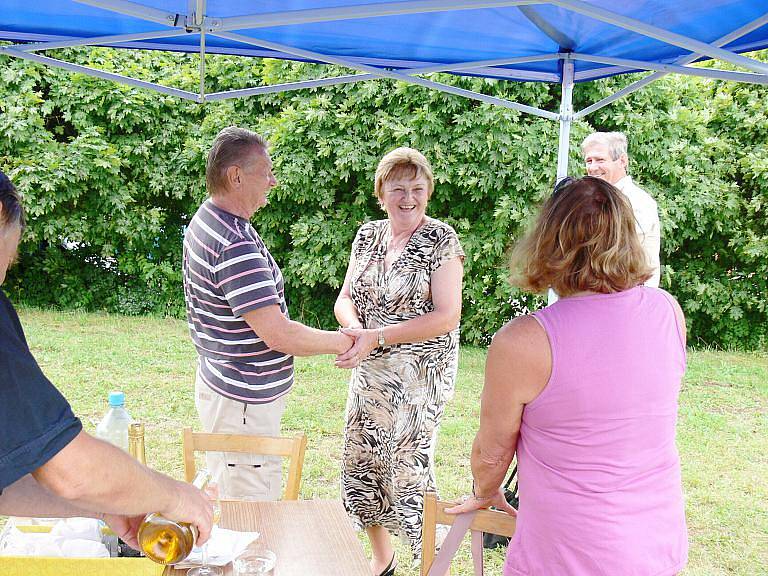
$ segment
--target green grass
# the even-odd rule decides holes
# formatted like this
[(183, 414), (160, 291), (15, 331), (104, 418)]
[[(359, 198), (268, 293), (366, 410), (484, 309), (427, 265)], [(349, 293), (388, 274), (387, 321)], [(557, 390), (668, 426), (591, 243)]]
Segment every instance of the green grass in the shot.
[[(678, 445), (681, 451), (691, 545), (690, 562), (683, 576), (753, 575), (767, 574), (768, 558), (768, 354), (692, 350), (681, 397)], [(183, 321), (148, 318), (130, 318), (110, 315), (50, 312), (27, 309), (20, 313), (33, 352), (49, 378), (62, 390), (90, 432), (106, 410), (106, 394), (111, 389), (125, 390), (128, 409), (134, 418), (145, 423), (148, 464), (181, 479), (182, 471), (180, 428), (188, 425), (198, 427), (193, 401), (194, 353)], [(298, 359), (296, 384), (288, 403), (283, 425), (285, 432), (304, 431), (309, 439), (302, 488), (302, 498), (337, 498), (347, 376), (327, 358)], [(477, 422), (485, 350), (464, 347), (462, 353), (456, 396), (447, 409), (437, 451), (437, 474), (442, 496), (448, 498), (469, 492), (471, 478), (468, 457)], [(501, 574), (501, 552), (486, 552), (487, 575)], [(454, 575), (472, 574), (466, 547), (455, 563)], [(398, 570), (401, 576), (416, 576), (417, 568)], [(402, 546), (397, 550), (402, 560), (407, 556)]]

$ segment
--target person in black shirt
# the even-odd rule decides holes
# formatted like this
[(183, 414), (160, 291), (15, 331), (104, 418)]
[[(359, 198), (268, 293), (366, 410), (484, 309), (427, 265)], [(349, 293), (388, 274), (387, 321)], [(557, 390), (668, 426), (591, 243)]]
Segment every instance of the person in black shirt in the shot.
[[(126, 543), (137, 548), (136, 531), (145, 514), (157, 511), (171, 519), (193, 523), (199, 530), (199, 545), (207, 541), (212, 525), (212, 506), (207, 497), (195, 487), (151, 470), (118, 448), (93, 437), (82, 430), (82, 425), (63, 396), (45, 376), (30, 352), (17, 314), (4, 292), (0, 288), (0, 514), (10, 515), (57, 517), (82, 516), (103, 518)], [(14, 261), (25, 222), (24, 211), (15, 188), (5, 174), (0, 171), (0, 286), (4, 282), (7, 270)]]

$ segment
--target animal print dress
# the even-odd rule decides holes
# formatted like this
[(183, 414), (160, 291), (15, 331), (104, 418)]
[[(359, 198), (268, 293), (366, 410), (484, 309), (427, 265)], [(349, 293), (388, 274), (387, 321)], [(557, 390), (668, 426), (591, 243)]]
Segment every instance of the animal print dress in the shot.
[[(341, 484), (344, 505), (358, 528), (380, 525), (409, 542), (415, 558), (420, 558), (424, 489), (436, 490), (433, 463), (437, 432), (446, 401), (453, 396), (458, 360), (459, 328), (450, 332), (423, 342), (398, 344), (377, 348), (352, 371), (348, 395)], [(402, 253), (385, 273), (384, 260), (391, 232), (388, 220), (369, 222), (360, 228), (352, 246), (356, 264), (351, 277), (350, 292), (361, 322), (368, 329), (400, 323), (434, 310), (430, 288), (431, 274), (445, 262), (464, 255), (455, 231), (449, 225), (427, 217), (425, 222), (413, 233)]]

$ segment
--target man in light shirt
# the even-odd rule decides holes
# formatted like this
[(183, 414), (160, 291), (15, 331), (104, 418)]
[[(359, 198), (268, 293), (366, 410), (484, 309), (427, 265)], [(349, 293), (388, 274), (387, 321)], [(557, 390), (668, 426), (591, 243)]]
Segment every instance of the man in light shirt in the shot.
[(582, 143), (582, 150), (588, 175), (602, 179), (612, 184), (622, 192), (629, 199), (634, 212), (637, 231), (649, 262), (653, 269), (653, 276), (644, 284), (658, 288), (660, 277), (660, 224), (656, 202), (650, 195), (635, 184), (627, 173), (628, 161), (626, 136), (619, 132), (596, 132), (589, 135)]

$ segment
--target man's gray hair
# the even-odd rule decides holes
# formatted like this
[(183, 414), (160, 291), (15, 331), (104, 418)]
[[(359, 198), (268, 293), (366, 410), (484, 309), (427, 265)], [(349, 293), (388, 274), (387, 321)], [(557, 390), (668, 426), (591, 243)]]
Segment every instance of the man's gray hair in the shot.
[(627, 154), (627, 139), (624, 133), (620, 132), (594, 132), (585, 138), (581, 146), (582, 154), (584, 154), (588, 148), (594, 145), (603, 145), (607, 147), (612, 160), (618, 160), (623, 154)]
[(208, 155), (206, 166), (206, 184), (209, 195), (214, 195), (221, 192), (225, 189), (226, 177), (226, 170), (233, 165), (241, 166), (246, 162), (249, 155), (257, 148), (262, 152), (266, 152), (268, 148), (268, 143), (261, 135), (246, 129), (234, 126), (230, 126), (221, 130), (215, 139)]

